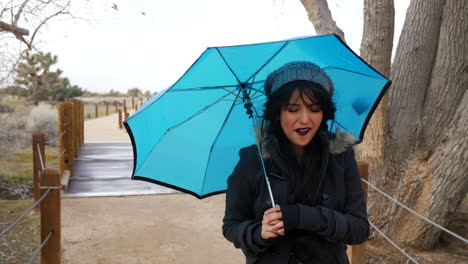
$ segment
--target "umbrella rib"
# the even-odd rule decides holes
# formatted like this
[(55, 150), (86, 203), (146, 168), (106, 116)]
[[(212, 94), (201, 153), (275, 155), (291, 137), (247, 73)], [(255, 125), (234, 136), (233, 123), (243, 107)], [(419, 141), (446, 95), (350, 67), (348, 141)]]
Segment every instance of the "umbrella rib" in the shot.
[(289, 46), (290, 41), (286, 41), (272, 56), (250, 77), (248, 79), (246, 82), (247, 82), (255, 76), (268, 64), (284, 49), (288, 44)]
[(222, 59), (225, 63), (228, 68), (236, 79), (239, 85), (241, 85), (241, 83), (239, 79), (233, 70), (227, 62), (226, 60), (220, 51), (219, 48), (216, 48), (216, 49), (218, 53), (221, 57)]
[[(230, 108), (230, 109), (220, 129), (217, 134), (215, 139), (212, 144), (210, 148), (210, 152), (209, 154), (208, 161), (205, 168), (205, 177), (204, 175), (201, 191), (202, 194), (204, 188), (206, 177), (206, 175), (208, 170), (208, 166), (210, 162), (211, 156), (213, 149), (217, 142), (220, 136), (220, 135), (224, 129), (229, 118), (235, 106), (236, 101), (234, 101)], [(241, 91), (240, 89), (237, 95), (238, 96), (238, 98)]]
[[(232, 91), (230, 91), (226, 89), (223, 89), (226, 91), (230, 93), (235, 96), (235, 100), (234, 98), (233, 101), (238, 101), (236, 100), (241, 97), (239, 97), (239, 92), (237, 95)], [(227, 101), (229, 101), (228, 99)]]
[(217, 100), (209, 105), (208, 105), (196, 113), (185, 120), (177, 124), (166, 130), (166, 131), (154, 145), (152, 148), (151, 152), (146, 156), (145, 160), (140, 163), (143, 164), (144, 164), (148, 158), (155, 149), (155, 148), (161, 141), (166, 135), (176, 128), (189, 121), (195, 117), (206, 111), (208, 109), (220, 102), (226, 97), (230, 95), (229, 93), (227, 94), (222, 96)]
[(222, 101), (223, 101), (223, 99), (230, 95), (229, 93), (227, 94), (222, 96), (217, 100), (203, 108), (199, 111), (178, 124), (175, 125), (167, 130), (165, 134), (169, 133), (172, 130), (180, 126), (189, 121), (197, 116), (201, 114), (213, 106)]
[(236, 87), (239, 85), (220, 85), (220, 86), (202, 87), (195, 87), (191, 88), (179, 89), (170, 90), (167, 92), (171, 92), (188, 91), (192, 91), (209, 90), (222, 89), (228, 87)]
[(362, 75), (368, 77), (377, 79), (382, 80), (387, 80), (384, 78), (382, 78), (366, 74), (350, 70), (338, 67), (332, 66), (327, 66), (329, 67), (324, 67), (323, 70), (325, 71), (329, 69), (335, 69), (345, 71), (356, 74)]

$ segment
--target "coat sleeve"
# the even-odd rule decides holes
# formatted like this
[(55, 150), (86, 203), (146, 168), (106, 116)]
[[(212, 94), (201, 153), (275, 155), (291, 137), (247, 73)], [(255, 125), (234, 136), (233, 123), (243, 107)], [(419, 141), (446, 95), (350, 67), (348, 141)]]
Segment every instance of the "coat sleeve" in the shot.
[(295, 208), (287, 208), (291, 211), (297, 211), (298, 222), (296, 228), (314, 232), (325, 239), (331, 242), (342, 242), (352, 245), (362, 243), (367, 240), (370, 232), (369, 225), (367, 218), (367, 210), (364, 198), (364, 191), (362, 187), (356, 161), (354, 155), (352, 148), (344, 153), (345, 175), (345, 187), (346, 191), (345, 198), (344, 210), (341, 212), (328, 208), (320, 206), (313, 207), (300, 204)]
[(266, 240), (261, 237), (261, 221), (255, 220), (254, 208), (255, 194), (254, 188), (259, 186), (253, 180), (257, 172), (254, 165), (258, 156), (253, 152), (244, 149), (240, 151), (240, 160), (233, 172), (228, 179), (227, 185), (225, 215), (223, 219), (223, 225), (222, 229), (224, 237), (228, 240), (233, 243), (236, 248), (241, 248), (246, 255), (255, 256), (265, 251), (272, 243), (271, 239)]

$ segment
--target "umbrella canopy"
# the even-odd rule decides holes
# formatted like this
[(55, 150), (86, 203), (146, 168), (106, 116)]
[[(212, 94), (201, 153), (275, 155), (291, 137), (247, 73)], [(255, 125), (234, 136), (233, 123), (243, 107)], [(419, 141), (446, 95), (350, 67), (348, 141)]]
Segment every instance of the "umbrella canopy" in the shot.
[[(208, 48), (177, 82), (151, 99), (129, 118), (124, 123), (132, 141), (134, 153), (134, 169), (132, 178), (152, 182), (180, 190), (201, 198), (225, 191), (227, 185), (226, 181), (239, 159), (238, 154), (239, 149), (256, 143), (251, 119), (261, 118), (263, 114), (263, 106), (266, 100), (263, 89), (264, 81), (271, 72), (289, 62), (296, 61), (309, 61), (321, 67), (333, 80), (335, 92), (332, 98), (336, 106), (335, 122), (328, 125), (333, 132), (337, 128), (351, 132), (362, 141), (366, 125), (390, 81), (371, 67), (357, 55), (336, 35), (321, 35), (274, 42), (256, 44)], [(252, 118), (246, 112), (245, 103), (252, 103)]]

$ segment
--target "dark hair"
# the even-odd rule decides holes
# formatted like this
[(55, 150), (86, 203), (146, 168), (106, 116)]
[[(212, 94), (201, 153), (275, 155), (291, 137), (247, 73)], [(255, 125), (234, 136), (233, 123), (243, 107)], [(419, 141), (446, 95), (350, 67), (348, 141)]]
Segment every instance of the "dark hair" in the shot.
[(274, 121), (279, 120), (280, 110), (287, 105), (292, 94), (297, 89), (299, 92), (301, 100), (305, 96), (319, 105), (323, 113), (323, 119), (322, 123), (325, 123), (329, 120), (334, 120), (335, 107), (330, 96), (320, 84), (310, 81), (297, 80), (297, 81), (288, 82), (277, 90), (276, 92), (269, 96), (265, 104), (264, 114), (263, 118), (272, 124)]
[[(290, 202), (313, 202), (318, 184), (318, 176), (316, 172), (320, 172), (322, 143), (317, 134), (328, 132), (327, 120), (334, 120), (335, 108), (330, 95), (320, 84), (310, 81), (297, 80), (285, 84), (269, 96), (265, 106), (263, 119), (267, 121), (264, 129), (262, 125), (262, 135), (266, 140), (266, 145), (264, 146), (270, 154), (273, 160), (282, 170), (290, 175)], [(306, 97), (319, 106), (323, 114), (322, 122), (317, 133), (305, 149), (302, 163), (298, 162), (296, 155), (289, 140), (282, 130), (280, 122), (280, 114), (282, 109), (287, 106), (292, 94), (296, 89), (299, 93), (299, 100), (302, 100)]]

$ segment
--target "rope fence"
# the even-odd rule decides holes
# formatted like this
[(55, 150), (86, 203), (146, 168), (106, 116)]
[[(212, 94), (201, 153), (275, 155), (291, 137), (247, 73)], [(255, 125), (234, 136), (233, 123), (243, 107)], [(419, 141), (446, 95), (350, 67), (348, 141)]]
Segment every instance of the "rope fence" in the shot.
[(390, 243), (404, 255), (414, 263), (419, 264), (416, 260), (407, 253), (393, 241), (387, 236), (386, 235), (386, 234), (376, 227), (373, 223), (369, 221), (369, 224), (381, 235)]
[(27, 215), (48, 195), (52, 189), (48, 189), (41, 198), (37, 201), (27, 210), (14, 222), (4, 230), (2, 232), (0, 235), (0, 238), (5, 235), (12, 229)]
[(361, 178), (362, 182), (363, 181), (377, 191), (392, 201), (396, 203), (410, 212), (429, 223), (438, 228), (446, 232), (460, 240), (464, 242), (464, 243), (468, 243), (468, 240), (457, 234), (452, 231), (449, 230), (429, 219), (428, 218), (423, 216), (397, 200), (384, 192), (374, 185), (370, 183), (366, 180)]
[(61, 152), (63, 153), (60, 153), (54, 161), (50, 162), (49, 161), (49, 165), (53, 165), (54, 164), (59, 160), (62, 158), (65, 153), (67, 149), (65, 149)]
[(44, 144), (49, 144), (56, 141), (62, 137), (66, 132), (66, 130), (64, 130), (61, 134), (54, 138), (44, 142), (46, 143)]
[(50, 230), (46, 238), (42, 243), (39, 248), (35, 251), (28, 263), (29, 264), (36, 263), (37, 261), (37, 259), (36, 259), (39, 253), (44, 247), (51, 237), (54, 232), (54, 230)]
[[(41, 243), (40, 247), (35, 251), (28, 263), (33, 263), (37, 262), (37, 256), (41, 253), (41, 263), (56, 264), (60, 263), (61, 259), (61, 242), (60, 203), (61, 189), (68, 183), (68, 179), (74, 168), (74, 160), (78, 153), (78, 149), (84, 142), (84, 113), (83, 103), (79, 100), (73, 99), (66, 99), (64, 103), (57, 104), (59, 122), (58, 131), (58, 136), (46, 141), (44, 132), (40, 131), (33, 132), (32, 137), (33, 171), (34, 198), (35, 202), (18, 218), (0, 233), (0, 238), (4, 236), (8, 233), (16, 226), (33, 210), (38, 210), (38, 205), (40, 205), (40, 209)], [(58, 141), (58, 150), (59, 154), (54, 161), (47, 163), (46, 160), (45, 145)], [(50, 166), (60, 161), (59, 168), (53, 168)]]
[(44, 160), (42, 156), (42, 152), (41, 151), (40, 146), (39, 144), (35, 145), (37, 146), (37, 150), (38, 156), (40, 160), (41, 169), (43, 170), (45, 169), (45, 165)]

